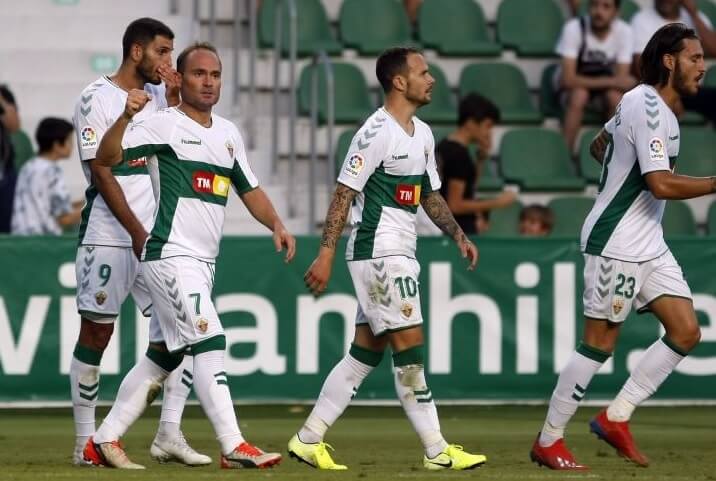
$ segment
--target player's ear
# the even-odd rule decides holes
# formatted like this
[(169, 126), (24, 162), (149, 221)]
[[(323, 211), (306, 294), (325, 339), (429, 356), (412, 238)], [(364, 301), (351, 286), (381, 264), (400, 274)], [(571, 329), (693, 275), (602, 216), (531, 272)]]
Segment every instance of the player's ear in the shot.
[(130, 53), (133, 61), (137, 62), (141, 61), (141, 60), (143, 56), (144, 48), (141, 44), (137, 43), (133, 43), (131, 49)]
[(407, 84), (407, 79), (403, 76), (398, 74), (393, 77), (392, 81), (393, 89), (394, 89), (401, 92), (406, 90)]
[(670, 54), (665, 54), (662, 58), (662, 60), (664, 67), (668, 69), (671, 72), (673, 72), (675, 68), (676, 57), (674, 55)]

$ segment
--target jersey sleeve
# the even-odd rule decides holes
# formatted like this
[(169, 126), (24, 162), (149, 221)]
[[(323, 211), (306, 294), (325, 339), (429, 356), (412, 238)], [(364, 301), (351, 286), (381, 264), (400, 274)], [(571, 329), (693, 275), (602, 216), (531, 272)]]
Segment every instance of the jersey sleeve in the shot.
[(77, 142), (79, 156), (82, 161), (88, 161), (94, 159), (102, 137), (112, 122), (108, 117), (105, 106), (97, 92), (90, 91), (82, 93), (75, 106), (73, 121)]
[(338, 177), (337, 181), (361, 193), (369, 178), (381, 164), (386, 157), (389, 147), (388, 127), (384, 123), (376, 128), (364, 127), (354, 136)]
[(655, 171), (664, 170), (670, 170), (670, 165), (667, 148), (668, 134), (668, 118), (661, 103), (657, 101), (655, 93), (652, 99), (647, 91), (643, 99), (639, 99), (632, 112), (633, 122), (630, 127), (637, 157), (642, 175)]
[(122, 141), (123, 157), (123, 161), (134, 160), (143, 157), (147, 157), (152, 155), (165, 145), (170, 142), (170, 133), (166, 127), (170, 119), (164, 118), (164, 122), (158, 117), (163, 115), (160, 113), (151, 116), (141, 121), (131, 123), (125, 132)]
[(236, 149), (231, 177), (232, 184), (237, 195), (241, 195), (250, 191), (258, 187), (259, 183), (250, 166), (243, 141), (237, 130), (236, 135), (236, 139), (235, 143)]
[(576, 59), (578, 55), (582, 39), (581, 30), (579, 20), (575, 18), (567, 22), (564, 26), (557, 44), (555, 51), (559, 56), (571, 59)]
[(434, 138), (431, 131), (428, 128), (428, 140), (425, 153), (426, 157), (426, 170), (423, 176), (421, 190), (424, 193), (434, 192), (440, 190), (441, 182), (437, 169), (435, 153)]

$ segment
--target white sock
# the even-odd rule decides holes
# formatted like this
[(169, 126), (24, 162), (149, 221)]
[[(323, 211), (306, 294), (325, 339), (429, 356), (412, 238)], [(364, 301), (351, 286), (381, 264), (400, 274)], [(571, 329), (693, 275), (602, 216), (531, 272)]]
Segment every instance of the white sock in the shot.
[(95, 432), (95, 412), (99, 387), (100, 370), (99, 365), (88, 364), (79, 360), (74, 355), (71, 361), (70, 372), (71, 394), (76, 436), (80, 441), (85, 440)]
[(685, 357), (685, 353), (676, 351), (677, 347), (670, 347), (671, 343), (664, 337), (653, 343), (644, 354), (617, 396), (607, 409), (607, 418), (612, 421), (619, 422), (628, 421), (636, 407), (651, 396)]
[(239, 428), (227, 380), (224, 364), (225, 353), (223, 349), (203, 352), (194, 355), (194, 388), (201, 404), (214, 429), (224, 455), (231, 453), (244, 439)]
[(442, 435), (436, 407), (432, 398), (432, 394), (426, 383), (424, 372), (424, 366), (422, 362), (422, 346), (417, 346), (393, 355), (394, 367), (394, 378), (396, 393), (406, 414), (423, 445), (427, 458), (434, 458), (448, 446)]
[(362, 362), (355, 358), (351, 353), (355, 354), (355, 347), (351, 347), (351, 352), (336, 364), (325, 380), (315, 405), (304, 425), (298, 432), (299, 439), (305, 443), (317, 443), (322, 441), (326, 431), (334, 423), (347, 407), (367, 375), (373, 370), (374, 366)]
[(609, 358), (609, 354), (586, 345), (580, 344), (568, 363), (559, 375), (559, 379), (551, 397), (547, 416), (540, 435), (539, 444), (544, 447), (549, 446), (558, 440), (564, 437), (564, 432), (567, 424), (576, 411), (579, 403), (583, 399), (587, 388), (593, 377), (602, 365)]
[(193, 366), (194, 360), (192, 355), (185, 355), (181, 364), (175, 369), (170, 374), (164, 383), (164, 392), (162, 404), (162, 408), (158, 433), (160, 435), (169, 438), (177, 437), (180, 433), (180, 427), (183, 411), (193, 383)]
[(115, 401), (110, 411), (100, 427), (95, 434), (94, 441), (100, 443), (115, 441), (121, 438), (132, 424), (136, 421), (161, 391), (161, 387), (169, 372), (158, 365), (148, 357), (144, 356), (127, 374), (122, 381)]

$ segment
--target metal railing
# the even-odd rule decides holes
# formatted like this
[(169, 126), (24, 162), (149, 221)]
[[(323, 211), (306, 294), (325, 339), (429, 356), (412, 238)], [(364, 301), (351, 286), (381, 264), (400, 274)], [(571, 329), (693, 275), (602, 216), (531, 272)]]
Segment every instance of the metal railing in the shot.
[(309, 189), (308, 234), (314, 233), (315, 229), (317, 177), (316, 172), (318, 163), (317, 140), (317, 133), (319, 126), (319, 80), (320, 68), (324, 70), (326, 88), (324, 92), (326, 99), (327, 157), (327, 186), (328, 192), (335, 179), (335, 167), (333, 147), (333, 134), (335, 121), (334, 92), (335, 92), (333, 66), (325, 51), (321, 51), (314, 55), (311, 67), (310, 128), (310, 157), (308, 185)]

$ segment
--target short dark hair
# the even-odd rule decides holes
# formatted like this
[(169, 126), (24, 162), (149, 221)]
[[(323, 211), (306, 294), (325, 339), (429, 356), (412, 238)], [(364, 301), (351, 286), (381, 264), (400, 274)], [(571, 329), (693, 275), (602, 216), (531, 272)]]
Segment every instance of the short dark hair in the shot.
[(462, 126), (470, 119), (480, 122), (487, 118), (492, 119), (494, 123), (499, 123), (500, 119), (500, 112), (497, 106), (492, 102), (486, 98), (476, 93), (471, 93), (461, 99), (458, 110), (458, 125)]
[[(614, 0), (615, 7), (618, 9), (620, 8), (621, 4), (621, 0)], [(588, 7), (592, 0), (588, 0), (587, 3), (587, 9)]]
[(3, 99), (6, 102), (11, 105), (15, 107), (17, 107), (15, 97), (11, 90), (9, 88), (6, 84), (1, 84), (0, 87), (0, 95)]
[(546, 206), (538, 204), (532, 204), (522, 208), (519, 215), (519, 220), (520, 222), (528, 218), (538, 218), (547, 231), (551, 231), (554, 224), (554, 215), (552, 210)]
[(162, 36), (172, 40), (174, 39), (174, 33), (169, 27), (160, 21), (148, 17), (144, 17), (133, 21), (128, 25), (123, 36), (122, 42), (123, 52), (123, 61), (129, 57), (131, 50), (131, 46), (136, 43), (145, 46), (154, 40), (155, 36)]
[(665, 85), (668, 81), (670, 72), (663, 64), (663, 56), (667, 54), (677, 54), (685, 48), (684, 39), (699, 39), (695, 31), (682, 23), (671, 23), (660, 28), (650, 39), (641, 55), (640, 73), (642, 82), (651, 85)]
[(177, 71), (183, 74), (185, 66), (186, 59), (191, 52), (198, 50), (206, 50), (214, 53), (219, 61), (221, 67), (221, 60), (217, 50), (211, 43), (207, 42), (196, 42), (187, 47), (181, 52), (177, 58)]
[(41, 153), (46, 152), (51, 150), (55, 142), (64, 143), (73, 130), (73, 125), (69, 122), (60, 118), (48, 117), (41, 120), (36, 130), (35, 136), (38, 146), (38, 151)]
[(376, 76), (384, 92), (387, 93), (392, 89), (392, 80), (395, 76), (404, 72), (407, 65), (407, 57), (411, 54), (423, 54), (418, 48), (401, 46), (402, 47), (393, 47), (386, 50), (380, 55), (376, 63)]

